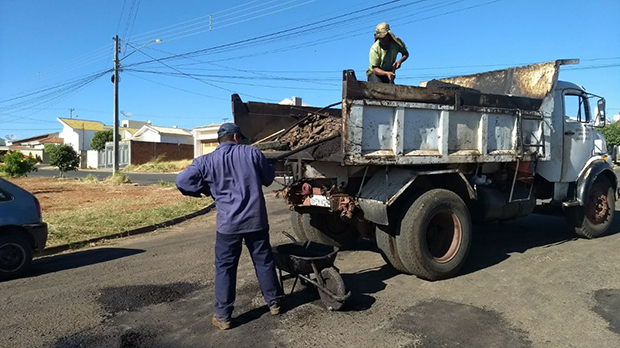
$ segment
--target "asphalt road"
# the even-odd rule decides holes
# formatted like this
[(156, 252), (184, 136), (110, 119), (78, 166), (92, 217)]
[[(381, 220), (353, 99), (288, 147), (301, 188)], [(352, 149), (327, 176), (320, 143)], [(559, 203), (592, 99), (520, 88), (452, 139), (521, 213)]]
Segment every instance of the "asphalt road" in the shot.
[[(499, 225), (476, 226), (473, 246), (467, 264), (457, 277), (444, 281), (430, 282), (397, 273), (385, 264), (371, 243), (360, 243), (358, 250), (340, 252), (336, 264), (352, 294), (348, 310), (341, 312), (329, 312), (322, 305), (315, 290), (298, 285), (295, 293), (287, 298), (288, 311), (279, 317), (272, 317), (263, 303), (248, 253), (244, 251), (239, 269), (238, 292), (235, 314), (240, 325), (229, 331), (220, 332), (211, 326), (213, 299), (214, 217), (212, 213), (155, 233), (111, 242), (103, 246), (35, 260), (31, 272), (26, 278), (0, 283), (0, 347), (380, 347), (620, 347), (620, 232), (620, 214), (616, 215), (611, 235), (595, 240), (575, 239), (567, 230), (562, 217), (534, 216)], [(267, 196), (273, 244), (287, 242), (281, 231), (290, 231), (287, 206), (271, 192)], [(285, 286), (290, 290), (291, 280)]]
[[(126, 173), (130, 178), (133, 183), (144, 184), (155, 184), (161, 181), (174, 182), (177, 175), (176, 173)], [(75, 178), (84, 179), (86, 176), (91, 175), (96, 177), (101, 181), (112, 174), (111, 170), (79, 170), (77, 171), (72, 171), (65, 173), (65, 177), (70, 178)], [(58, 177), (60, 173), (56, 170), (49, 169), (45, 168), (28, 174), (29, 177)]]

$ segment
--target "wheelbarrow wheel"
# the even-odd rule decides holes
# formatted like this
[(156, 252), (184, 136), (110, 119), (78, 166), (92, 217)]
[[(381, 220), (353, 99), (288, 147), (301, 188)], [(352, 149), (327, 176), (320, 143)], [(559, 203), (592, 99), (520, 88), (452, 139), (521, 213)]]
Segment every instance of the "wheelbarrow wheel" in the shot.
[[(346, 290), (344, 282), (341, 276), (337, 270), (332, 267), (323, 269), (320, 273), (320, 277), (322, 278), (325, 288), (335, 295), (340, 296), (346, 296)], [(324, 292), (319, 289), (319, 294), (322, 301), (329, 311), (336, 311), (340, 310), (344, 307), (345, 303), (335, 300), (331, 296)]]

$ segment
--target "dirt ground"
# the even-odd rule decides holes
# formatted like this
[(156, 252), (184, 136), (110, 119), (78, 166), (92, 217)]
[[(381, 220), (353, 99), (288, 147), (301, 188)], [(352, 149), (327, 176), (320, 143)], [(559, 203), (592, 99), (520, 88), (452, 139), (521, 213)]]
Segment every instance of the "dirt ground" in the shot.
[(26, 177), (22, 178), (9, 179), (14, 183), (35, 195), (41, 204), (43, 214), (59, 212), (92, 206), (96, 206), (104, 202), (115, 199), (135, 200), (138, 207), (141, 200), (148, 200), (151, 205), (162, 205), (167, 203), (171, 200), (183, 200), (182, 194), (166, 195), (161, 193), (171, 191), (170, 187), (127, 185), (111, 185), (71, 179), (35, 178)]
[[(453, 279), (431, 282), (398, 273), (385, 264), (373, 243), (363, 241), (353, 250), (339, 252), (336, 263), (352, 296), (345, 311), (331, 313), (323, 306), (315, 289), (297, 285), (295, 292), (285, 298), (286, 313), (278, 317), (271, 316), (262, 299), (250, 258), (244, 250), (239, 267), (235, 311), (236, 328), (222, 332), (212, 327), (215, 224), (215, 213), (210, 213), (164, 231), (111, 242), (103, 246), (37, 259), (27, 277), (0, 284), (0, 338), (1, 346), (14, 347), (357, 347), (431, 347), (554, 347), (620, 347), (620, 264), (617, 251), (620, 247), (620, 215), (616, 215), (609, 235), (593, 240), (576, 239), (568, 230), (562, 218), (536, 215), (503, 224), (477, 225), (467, 263)], [(273, 245), (287, 242), (281, 231), (291, 232), (288, 208), (271, 192), (266, 195)], [(285, 288), (290, 291), (293, 281), (287, 278)]]

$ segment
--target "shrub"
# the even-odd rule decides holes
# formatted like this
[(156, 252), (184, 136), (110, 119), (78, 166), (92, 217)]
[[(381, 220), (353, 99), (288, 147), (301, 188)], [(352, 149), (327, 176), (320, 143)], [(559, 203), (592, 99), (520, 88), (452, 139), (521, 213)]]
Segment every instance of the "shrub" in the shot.
[(37, 163), (36, 158), (31, 155), (25, 156), (19, 151), (8, 151), (3, 157), (4, 164), (0, 166), (0, 170), (8, 177), (15, 177), (24, 176), (28, 173), (38, 170), (34, 167)]
[(101, 151), (105, 149), (105, 143), (113, 141), (113, 131), (111, 130), (108, 130), (104, 131), (97, 131), (94, 135), (93, 139), (91, 141), (90, 145), (91, 149), (98, 151)]
[(77, 170), (80, 162), (80, 157), (77, 153), (73, 148), (73, 147), (67, 144), (62, 144), (60, 145), (50, 146), (46, 146), (45, 149), (49, 154), (49, 161), (50, 165), (58, 167), (59, 171), (61, 172), (61, 176), (68, 171)]

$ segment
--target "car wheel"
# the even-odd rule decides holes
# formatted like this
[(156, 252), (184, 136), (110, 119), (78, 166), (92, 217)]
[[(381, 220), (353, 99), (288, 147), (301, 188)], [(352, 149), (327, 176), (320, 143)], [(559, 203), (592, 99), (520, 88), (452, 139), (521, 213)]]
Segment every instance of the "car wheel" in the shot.
[(16, 278), (24, 274), (30, 266), (33, 256), (31, 247), (27, 240), (20, 236), (14, 235), (9, 235), (0, 237), (0, 279), (3, 280)]

